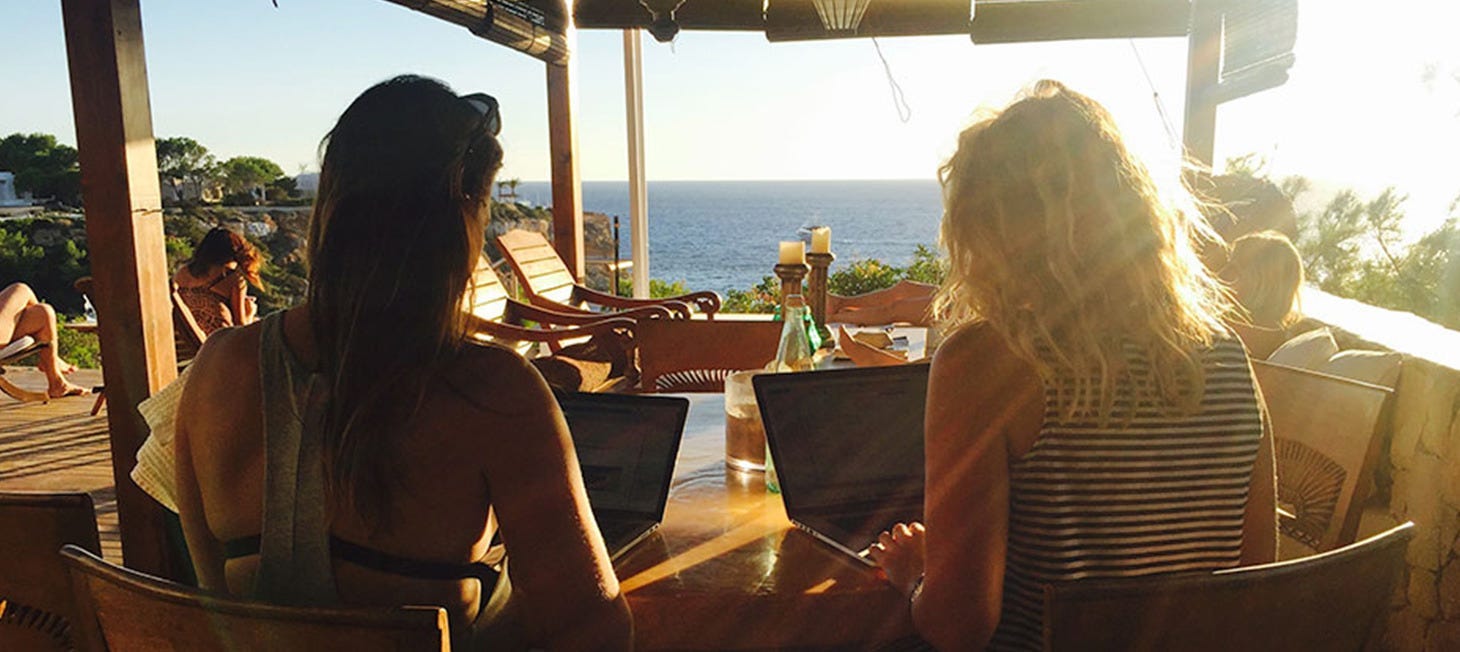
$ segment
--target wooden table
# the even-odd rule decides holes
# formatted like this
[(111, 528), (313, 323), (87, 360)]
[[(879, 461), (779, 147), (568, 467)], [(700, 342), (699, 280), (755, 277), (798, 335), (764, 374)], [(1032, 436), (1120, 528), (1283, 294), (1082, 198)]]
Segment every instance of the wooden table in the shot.
[(691, 410), (662, 527), (615, 564), (634, 614), (639, 650), (732, 650), (790, 648), (862, 648), (908, 636), (913, 633), (907, 601), (874, 571), (790, 526), (778, 495), (766, 493), (762, 474), (731, 471), (724, 466), (724, 397), (719, 394), (690, 395)]

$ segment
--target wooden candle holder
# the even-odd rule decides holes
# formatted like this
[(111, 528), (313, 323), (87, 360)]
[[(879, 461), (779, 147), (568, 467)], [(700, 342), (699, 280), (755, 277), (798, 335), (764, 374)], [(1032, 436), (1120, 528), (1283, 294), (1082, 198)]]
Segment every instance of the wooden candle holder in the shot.
[(792, 294), (799, 294), (804, 296), (803, 281), (811, 269), (806, 263), (798, 264), (777, 264), (773, 270), (781, 282), (781, 302), (784, 303), (786, 297)]
[(826, 322), (826, 307), (827, 303), (829, 266), (835, 259), (835, 254), (829, 253), (810, 253), (806, 254), (810, 269), (808, 284), (808, 301), (818, 333), (822, 338), (824, 348), (834, 347), (835, 343)]

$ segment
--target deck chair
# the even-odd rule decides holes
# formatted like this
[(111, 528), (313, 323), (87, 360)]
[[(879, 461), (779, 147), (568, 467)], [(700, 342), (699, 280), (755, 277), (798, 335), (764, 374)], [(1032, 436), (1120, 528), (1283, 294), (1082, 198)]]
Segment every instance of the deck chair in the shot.
[(92, 650), (118, 652), (165, 650), (335, 650), (368, 651), (429, 650), (444, 652), (450, 649), (446, 612), (441, 607), (344, 608), (288, 607), (226, 597), (184, 586), (109, 563), (79, 547), (69, 545), (60, 550), (78, 598), (89, 617), (78, 628)]
[(1265, 362), (1253, 362), (1254, 373), (1265, 400), (1272, 425), (1278, 481), (1278, 502), (1284, 513), (1279, 520), (1283, 558), (1332, 550), (1354, 541), (1380, 452), (1381, 438), (1374, 435), (1387, 399), (1393, 393), (1388, 388), (1312, 371)]
[(528, 355), (537, 344), (545, 344), (554, 355), (576, 345), (580, 347), (594, 337), (621, 352), (623, 359), (616, 375), (612, 365), (573, 359), (568, 355), (560, 359), (534, 359), (540, 371), (558, 386), (581, 391), (610, 391), (636, 381), (638, 374), (634, 367), (636, 331), (640, 324), (667, 319), (668, 310), (659, 306), (646, 307), (639, 313), (654, 316), (641, 322), (621, 316), (599, 316), (560, 312), (519, 302), (511, 298), (490, 263), (483, 256), (473, 274), (471, 291), (466, 294), (467, 310), (472, 320), (470, 327), (476, 336)]
[(1414, 524), (1407, 523), (1369, 539), (1337, 550), (1295, 560), (1215, 572), (1116, 580), (1087, 580), (1046, 586), (1044, 600), (1045, 651), (1054, 652), (1155, 651), (1174, 650), (1189, 652), (1241, 650), (1251, 652), (1301, 650), (1363, 650), (1391, 602), (1394, 588), (1403, 572), (1406, 546), (1413, 536)]
[(101, 552), (93, 501), (87, 493), (0, 493), (0, 650), (74, 650), (74, 626), (81, 612), (74, 598), (65, 566), (57, 552), (65, 544), (75, 544), (95, 555)]
[(597, 307), (611, 311), (629, 311), (647, 306), (663, 306), (670, 309), (677, 318), (688, 319), (695, 309), (711, 318), (719, 310), (721, 303), (719, 296), (713, 292), (702, 291), (664, 299), (630, 299), (596, 291), (577, 284), (573, 275), (545, 237), (539, 233), (518, 229), (496, 237), (496, 241), (499, 249), (510, 264), (532, 304), (555, 310), (571, 312), (594, 312), (590, 308)]
[(782, 327), (782, 322), (748, 317), (744, 319), (642, 321), (638, 328), (638, 345), (640, 365), (640, 391), (645, 393), (668, 392), (723, 392), (725, 377), (737, 371), (762, 368), (775, 357)]
[[(49, 347), (49, 343), (37, 342), (33, 336), (22, 336), (0, 348), (0, 365), (12, 364)], [(51, 399), (46, 391), (32, 391), (20, 387), (4, 377), (4, 367), (0, 366), (0, 392), (12, 398), (22, 402), (47, 402)]]

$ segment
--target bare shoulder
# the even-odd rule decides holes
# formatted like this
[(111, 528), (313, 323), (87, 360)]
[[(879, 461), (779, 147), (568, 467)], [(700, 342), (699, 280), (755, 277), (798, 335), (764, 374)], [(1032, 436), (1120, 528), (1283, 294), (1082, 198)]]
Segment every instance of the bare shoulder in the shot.
[(464, 399), (471, 405), (500, 417), (511, 417), (540, 414), (548, 404), (556, 404), (545, 380), (531, 363), (516, 352), (494, 344), (469, 342), (458, 357), (445, 371), (444, 380)]
[(229, 383), (236, 383), (241, 373), (250, 370), (257, 376), (260, 338), (262, 324), (257, 322), (246, 326), (223, 328), (209, 335), (197, 355), (189, 365), (194, 369), (190, 375), (193, 379), (211, 379)]
[(934, 374), (981, 369), (997, 370), (1002, 373), (1007, 373), (1023, 368), (1029, 369), (1029, 365), (1018, 357), (999, 334), (992, 328), (984, 324), (975, 323), (961, 327), (944, 340), (934, 356), (933, 370)]

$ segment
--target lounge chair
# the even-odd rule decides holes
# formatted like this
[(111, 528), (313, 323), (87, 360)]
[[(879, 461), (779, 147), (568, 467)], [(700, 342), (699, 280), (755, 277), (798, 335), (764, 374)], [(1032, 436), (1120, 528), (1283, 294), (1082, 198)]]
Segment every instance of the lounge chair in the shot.
[[(473, 275), (471, 291), (467, 295), (465, 308), (471, 319), (470, 329), (477, 336), (530, 356), (537, 344), (545, 344), (553, 356), (534, 360), (540, 371), (558, 387), (584, 391), (609, 391), (636, 382), (638, 374), (634, 367), (636, 330), (641, 323), (629, 317), (561, 312), (522, 303), (511, 298), (489, 262), (482, 257)], [(643, 323), (666, 320), (669, 311), (661, 306), (645, 306), (634, 313), (648, 318)], [(590, 348), (613, 350), (623, 358), (616, 363), (583, 355)], [(598, 347), (587, 344), (594, 338), (598, 338)]]
[(65, 544), (75, 544), (94, 554), (101, 552), (93, 501), (87, 493), (0, 493), (0, 650), (71, 650), (76, 646), (72, 636), (81, 611), (74, 597), (65, 566), (57, 552)]
[[(37, 342), (33, 336), (23, 336), (0, 348), (0, 365), (12, 364), (49, 347), (49, 343)], [(50, 398), (46, 391), (33, 391), (24, 389), (16, 385), (4, 377), (4, 367), (0, 366), (0, 392), (22, 402), (48, 402)]]
[(1047, 586), (1045, 593), (1045, 651), (1076, 650), (1083, 652), (1180, 650), (1188, 652), (1221, 651), (1364, 650), (1389, 607), (1396, 584), (1404, 572), (1406, 546), (1414, 534), (1414, 523), (1407, 523), (1369, 539), (1334, 551), (1295, 560), (1207, 573), (1177, 574), (1134, 579), (1078, 581)]
[(112, 564), (79, 547), (68, 545), (61, 550), (77, 599), (89, 617), (78, 623), (78, 634), (87, 644), (86, 650), (121, 652), (161, 650), (331, 650), (374, 651), (421, 650), (450, 651), (447, 615), (441, 607), (409, 606), (390, 608), (335, 608), (289, 607), (231, 598), (187, 587)]
[(530, 303), (537, 306), (560, 311), (584, 313), (631, 310), (647, 306), (664, 306), (674, 312), (676, 317), (688, 319), (695, 310), (711, 317), (720, 309), (720, 297), (713, 292), (702, 291), (663, 299), (631, 299), (600, 292), (577, 284), (573, 275), (545, 237), (539, 233), (518, 229), (496, 237), (499, 248), (521, 282)]

